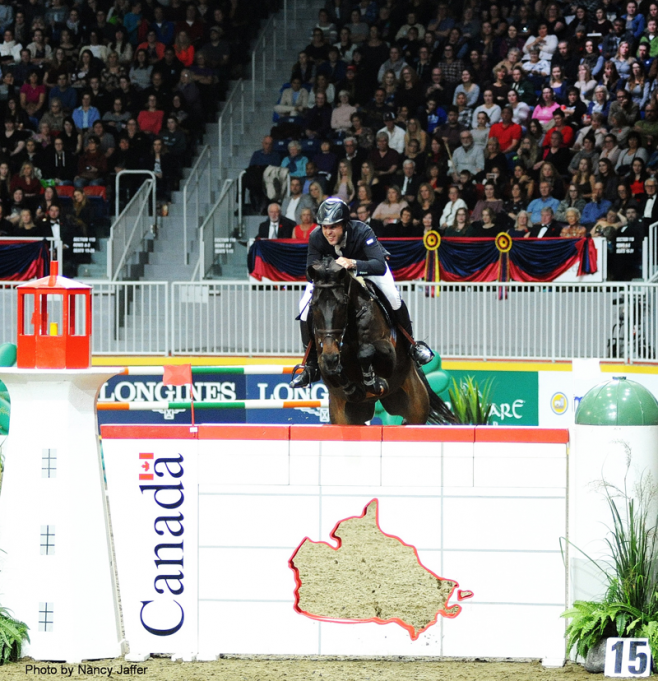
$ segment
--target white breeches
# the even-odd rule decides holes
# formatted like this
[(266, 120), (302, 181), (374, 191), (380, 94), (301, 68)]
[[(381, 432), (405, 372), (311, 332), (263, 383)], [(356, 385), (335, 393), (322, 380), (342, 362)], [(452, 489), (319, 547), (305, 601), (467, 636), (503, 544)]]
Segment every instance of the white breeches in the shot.
[[(402, 303), (400, 294), (395, 284), (391, 271), (387, 264), (386, 271), (383, 275), (364, 275), (364, 278), (373, 282), (386, 297), (390, 304), (393, 310), (398, 310)], [(313, 283), (308, 283), (299, 303), (300, 319), (306, 321), (313, 292)]]

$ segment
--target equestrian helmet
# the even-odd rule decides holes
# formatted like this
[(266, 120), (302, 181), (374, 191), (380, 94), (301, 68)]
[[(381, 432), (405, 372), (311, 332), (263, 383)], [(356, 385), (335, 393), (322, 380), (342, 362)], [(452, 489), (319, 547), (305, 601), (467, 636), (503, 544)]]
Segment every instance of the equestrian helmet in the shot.
[(332, 225), (350, 220), (350, 211), (348, 206), (342, 199), (335, 197), (330, 197), (323, 201), (319, 206), (316, 218), (317, 225)]

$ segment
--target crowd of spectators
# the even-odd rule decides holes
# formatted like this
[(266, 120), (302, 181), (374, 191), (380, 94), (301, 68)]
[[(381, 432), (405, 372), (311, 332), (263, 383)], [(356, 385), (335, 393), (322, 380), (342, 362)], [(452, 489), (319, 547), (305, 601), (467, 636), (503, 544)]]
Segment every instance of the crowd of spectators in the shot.
[[(213, 119), (230, 77), (237, 77), (246, 61), (249, 42), (258, 29), (259, 19), (274, 7), (268, 0), (255, 6), (245, 0), (26, 0), (19, 2), (0, 0), (0, 236), (57, 236), (68, 245), (73, 235), (90, 235), (94, 228), (94, 198), (109, 201), (116, 173), (124, 169), (146, 169), (156, 172), (159, 200), (167, 202), (185, 164), (189, 164), (206, 122)], [(127, 197), (145, 178), (131, 175), (126, 183)]]
[[(326, 195), (339, 196), (349, 204), (353, 217), (369, 223), (379, 237), (419, 237), (432, 228), (449, 237), (492, 237), (505, 231), (518, 238), (578, 238), (601, 235), (607, 239), (609, 279), (628, 280), (640, 276), (642, 240), (658, 217), (656, 178), (658, 160), (658, 0), (576, 0), (572, 3), (553, 0), (466, 0), (456, 3), (438, 0), (331, 0), (320, 12), (307, 46), (300, 52), (274, 110), (275, 125), (253, 155), (245, 179), (254, 211), (270, 216), (261, 226), (260, 236), (308, 238), (313, 213)], [(290, 193), (281, 205), (290, 177)]]

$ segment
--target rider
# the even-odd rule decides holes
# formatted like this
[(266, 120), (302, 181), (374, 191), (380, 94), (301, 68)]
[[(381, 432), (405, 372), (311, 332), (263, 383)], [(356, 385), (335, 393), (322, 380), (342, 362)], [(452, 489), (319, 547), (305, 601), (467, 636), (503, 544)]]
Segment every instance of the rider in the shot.
[[(350, 210), (344, 201), (335, 197), (327, 198), (319, 207), (315, 221), (321, 226), (310, 234), (306, 268), (326, 256), (333, 257), (340, 266), (372, 281), (386, 297), (395, 315), (397, 324), (409, 335), (409, 354), (418, 365), (424, 365), (432, 360), (434, 353), (425, 343), (413, 341), (412, 325), (407, 307), (394, 283), (392, 274), (386, 262), (386, 252), (370, 227), (360, 221), (350, 219)], [(302, 371), (296, 374), (290, 384), (293, 388), (306, 386), (320, 378), (317, 353), (307, 319), (314, 286), (309, 283), (300, 301), (301, 336), (304, 347), (308, 349), (308, 357)]]

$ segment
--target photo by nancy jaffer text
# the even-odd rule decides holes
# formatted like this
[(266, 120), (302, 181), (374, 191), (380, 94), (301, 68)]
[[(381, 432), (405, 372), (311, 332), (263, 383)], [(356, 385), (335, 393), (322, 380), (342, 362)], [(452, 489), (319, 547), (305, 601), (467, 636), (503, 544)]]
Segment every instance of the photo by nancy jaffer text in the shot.
[(101, 677), (128, 677), (133, 676), (146, 675), (148, 668), (139, 666), (135, 664), (129, 665), (122, 665), (117, 667), (109, 666), (102, 666), (87, 664), (72, 664), (74, 665), (60, 664), (40, 665), (26, 664), (25, 669), (26, 675), (37, 676), (60, 676), (66, 678), (72, 678), (74, 673), (78, 676)]

